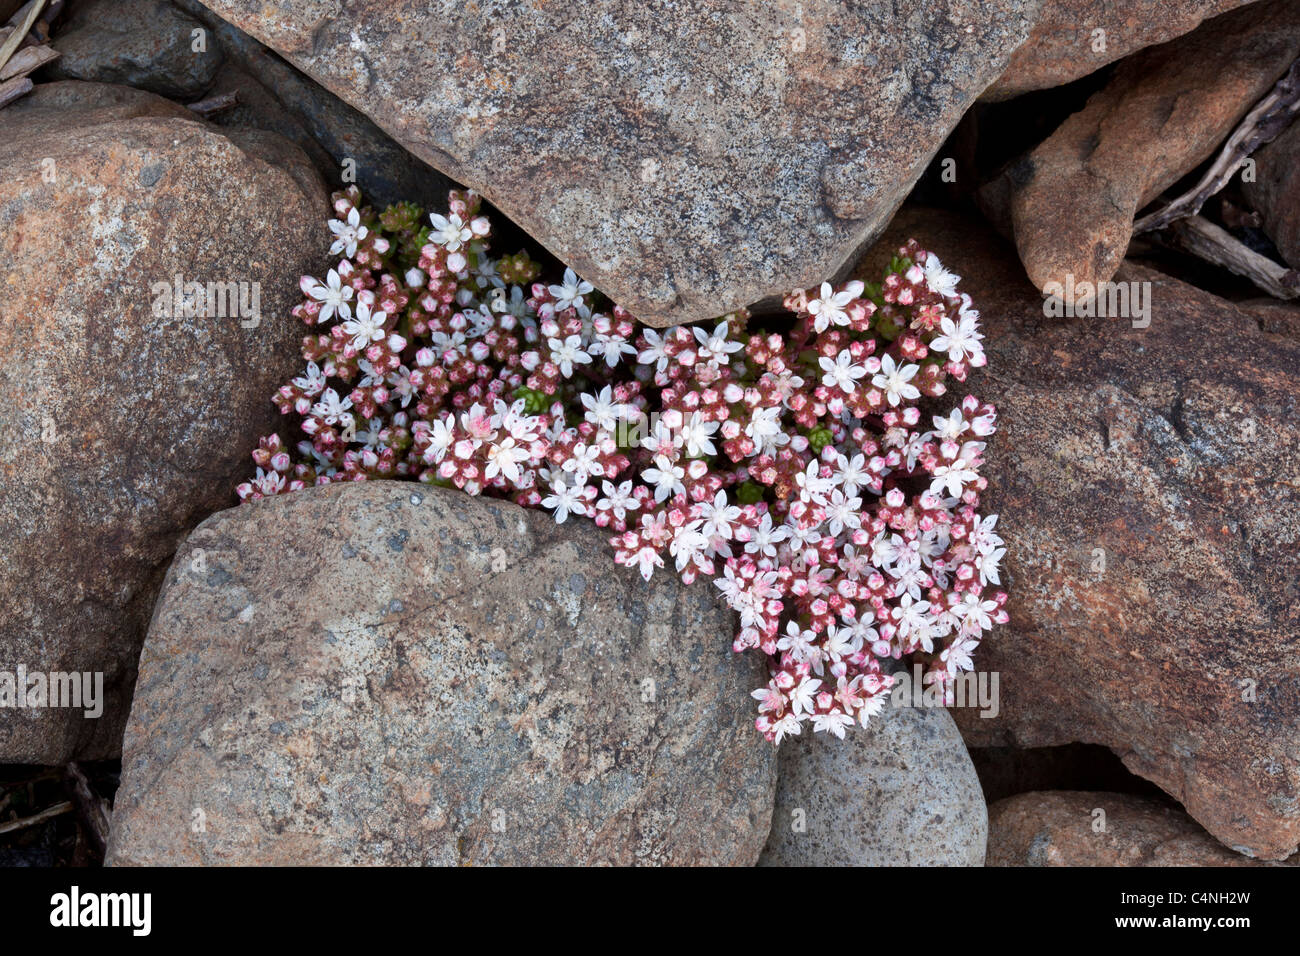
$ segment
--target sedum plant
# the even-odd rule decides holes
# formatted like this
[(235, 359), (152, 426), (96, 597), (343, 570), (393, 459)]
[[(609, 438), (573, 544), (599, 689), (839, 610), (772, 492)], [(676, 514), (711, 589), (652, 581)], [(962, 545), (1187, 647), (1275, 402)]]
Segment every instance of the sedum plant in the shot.
[(995, 515), (979, 514), (985, 439), (995, 431), (995, 409), (970, 395), (936, 414), (931, 405), (985, 361), (977, 311), (939, 259), (913, 241), (900, 248), (878, 286), (856, 281), (793, 292), (783, 300), (786, 314), (757, 321), (742, 310), (703, 325), (648, 329), (569, 270), (549, 283), (526, 252), (495, 258), (489, 253), (492, 227), (473, 192), (452, 192), (445, 216), (401, 203), (376, 214), (353, 188), (333, 195), (332, 254), (341, 257), (323, 278), (302, 277), (303, 301), (293, 312), (313, 330), (303, 341), (305, 370), (273, 397), (282, 412), (296, 417), (300, 441), (266, 436), (253, 453), (257, 476), (236, 489), (244, 502), (332, 482), (398, 478), (452, 487), (549, 511), (558, 523), (584, 518), (609, 531), (614, 560), (643, 574), (676, 573), (688, 584), (706, 574), (738, 616), (733, 648), (765, 654), (771, 678), (755, 692), (758, 730), (771, 742), (810, 729), (839, 735), (882, 710), (894, 680), (880, 665), (910, 655), (950, 702), (952, 683), (990, 627), (1007, 620), (998, 573), (1004, 550)]

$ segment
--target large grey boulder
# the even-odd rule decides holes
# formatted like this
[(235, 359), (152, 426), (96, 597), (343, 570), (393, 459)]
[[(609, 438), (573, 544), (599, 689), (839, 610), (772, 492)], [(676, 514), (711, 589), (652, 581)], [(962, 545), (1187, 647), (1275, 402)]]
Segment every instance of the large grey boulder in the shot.
[(850, 729), (842, 741), (823, 733), (787, 739), (779, 749), (779, 779), (771, 833), (759, 865), (768, 866), (980, 866), (984, 864), (988, 827), (987, 809), (974, 766), (952, 718), (945, 709), (890, 705), (864, 728)]
[(775, 775), (775, 753), (754, 729), (750, 689), (762, 682), (762, 662), (730, 651), (730, 614), (707, 586), (687, 587), (663, 574), (651, 584), (613, 563), (604, 534), (593, 527), (556, 526), (550, 515), (414, 483), (365, 481), (297, 492), (216, 514), (191, 534), (169, 572), (141, 659), (108, 858), (114, 864), (753, 864), (768, 834)]
[(423, 159), (482, 194), (573, 268), (636, 315), (656, 326), (713, 317), (773, 294), (818, 283), (848, 263), (863, 244), (880, 231), (968, 106), (1003, 71), (1010, 54), (1026, 37), (1039, 0), (958, 0), (926, 4), (686, 0), (631, 3), (615, 0), (559, 4), (468, 4), (453, 0), (314, 0), (205, 0), (208, 7), (278, 52), (369, 117)]

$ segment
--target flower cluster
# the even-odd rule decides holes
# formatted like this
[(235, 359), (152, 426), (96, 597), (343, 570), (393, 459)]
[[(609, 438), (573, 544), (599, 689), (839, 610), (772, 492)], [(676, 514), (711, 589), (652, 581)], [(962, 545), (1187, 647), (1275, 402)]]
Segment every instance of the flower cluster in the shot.
[(243, 501), (338, 481), (402, 477), (507, 499), (552, 513), (558, 523), (581, 516), (610, 531), (615, 561), (649, 577), (668, 568), (688, 583), (706, 574), (738, 616), (733, 648), (766, 654), (771, 679), (757, 691), (757, 729), (774, 742), (810, 727), (837, 735), (881, 710), (894, 680), (881, 664), (907, 656), (926, 664), (926, 680), (949, 692), (986, 630), (1007, 619), (998, 573), (1004, 550), (994, 516), (979, 514), (985, 441), (995, 430), (995, 409), (970, 395), (945, 412), (935, 400), (985, 362), (977, 311), (938, 257), (912, 242), (899, 249), (880, 285), (855, 281), (794, 292), (783, 301), (787, 312), (759, 329), (744, 310), (691, 328), (646, 329), (571, 271), (549, 284), (526, 252), (494, 259), (488, 252), (492, 229), (473, 192), (452, 192), (447, 214), (427, 216), (406, 203), (375, 213), (354, 188), (334, 195), (333, 254), (342, 256), (324, 278), (302, 277), (303, 301), (293, 312), (312, 329), (303, 346), (306, 370), (274, 396), (281, 411), (299, 416), (301, 437), (292, 451), (277, 434), (263, 439), (253, 454), (257, 476), (237, 489)]

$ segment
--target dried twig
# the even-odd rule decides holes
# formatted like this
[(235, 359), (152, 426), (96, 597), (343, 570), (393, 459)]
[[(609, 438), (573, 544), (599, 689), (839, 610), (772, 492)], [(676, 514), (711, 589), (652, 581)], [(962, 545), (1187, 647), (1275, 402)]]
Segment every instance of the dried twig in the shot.
[(1171, 223), (1166, 230), (1174, 245), (1198, 257), (1223, 267), (1248, 279), (1270, 295), (1280, 299), (1300, 298), (1300, 272), (1285, 267), (1250, 249), (1222, 228), (1200, 216), (1190, 216)]
[(33, 89), (34, 85), (31, 79), (27, 77), (17, 77), (0, 83), (0, 109)]
[(81, 822), (101, 855), (105, 852), (109, 832), (110, 812), (106, 801), (95, 793), (89, 780), (76, 762), (71, 762), (65, 769), (66, 780), (71, 787)]
[(21, 10), (10, 20), (10, 24), (16, 27), (15, 31), (0, 46), (0, 68), (3, 68), (30, 30), (44, 6), (45, 0), (30, 0), (29, 4)]
[(1222, 189), (1255, 150), (1271, 141), (1285, 129), (1300, 112), (1300, 59), (1297, 59), (1269, 93), (1244, 117), (1222, 148), (1218, 157), (1194, 187), (1159, 210), (1134, 222), (1133, 234), (1160, 229), (1179, 219), (1196, 215), (1208, 199)]
[(73, 810), (73, 803), (65, 801), (54, 805), (30, 817), (0, 823), (0, 835), (18, 831), (38, 824)]
[(23, 49), (14, 54), (7, 64), (0, 68), (0, 81), (27, 75), (44, 65), (57, 59), (61, 56), (60, 52), (49, 46), (42, 45)]
[(237, 91), (225, 92), (187, 105), (188, 109), (201, 115), (205, 118), (235, 106), (238, 102)]

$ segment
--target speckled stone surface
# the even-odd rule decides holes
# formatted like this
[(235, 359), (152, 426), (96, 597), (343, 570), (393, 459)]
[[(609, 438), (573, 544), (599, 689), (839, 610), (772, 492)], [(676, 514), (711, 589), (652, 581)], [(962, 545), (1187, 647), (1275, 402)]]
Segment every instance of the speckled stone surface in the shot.
[(1136, 867), (1198, 866), (1222, 867), (1300, 865), (1300, 853), (1285, 863), (1265, 863), (1237, 853), (1222, 845), (1177, 807), (1155, 799), (1128, 794), (1072, 791), (1028, 792), (996, 802), (989, 807), (989, 841), (987, 866), (1113, 866)]
[[(210, 85), (223, 61), (222, 46), (201, 23), (166, 0), (84, 0), (71, 6), (71, 16), (56, 31), (51, 45), (63, 55), (48, 71), (61, 78), (127, 85), (185, 101), (200, 97)], [(193, 31), (201, 29), (205, 32), (196, 38)]]
[(939, 3), (695, 0), (464, 3), (454, 0), (204, 0), (211, 9), (269, 46), (376, 122), (419, 157), (480, 192), (537, 240), (625, 308), (655, 326), (714, 317), (767, 296), (818, 283), (845, 265), (882, 228), (968, 106), (1000, 73), (1029, 30), (1037, 0), (945, 0)]
[(753, 864), (768, 833), (775, 777), (775, 753), (754, 729), (750, 690), (761, 682), (762, 661), (730, 651), (731, 616), (707, 586), (686, 587), (662, 574), (649, 586), (634, 572), (614, 566), (604, 533), (583, 522), (557, 526), (548, 514), (414, 483), (366, 482), (303, 491), (218, 513), (190, 535), (171, 568), (143, 651), (108, 856), (114, 864)]
[[(74, 708), (0, 709), (0, 762), (53, 764), (118, 755), (140, 646), (163, 573), (179, 539), (207, 515), (234, 502), (233, 485), (251, 471), (248, 452), (279, 418), (268, 396), (300, 367), (301, 324), (287, 313), (299, 296), (294, 278), (327, 262), (326, 194), (302, 152), (273, 134), (220, 133), (183, 108), (150, 93), (118, 86), (67, 81), (45, 84), (3, 110), (0, 166), (9, 172), (0, 183), (0, 387), (0, 599), (0, 670), (102, 672), (106, 702), (97, 720)], [(165, 309), (155, 285), (173, 286), (177, 275), (186, 283), (242, 283), (250, 319), (240, 315), (238, 294), (203, 318)]]
[(1071, 82), (1146, 47), (1167, 42), (1199, 26), (1204, 21), (1254, 0), (1044, 0), (1029, 38), (1015, 51), (1005, 72), (981, 99), (1006, 99), (1033, 90), (1045, 89)]
[(763, 866), (979, 866), (984, 864), (988, 815), (976, 773), (957, 728), (945, 709), (888, 706), (864, 728), (849, 729), (843, 741), (826, 734), (805, 735), (784, 741), (779, 748), (779, 776), (771, 835), (759, 863)]

